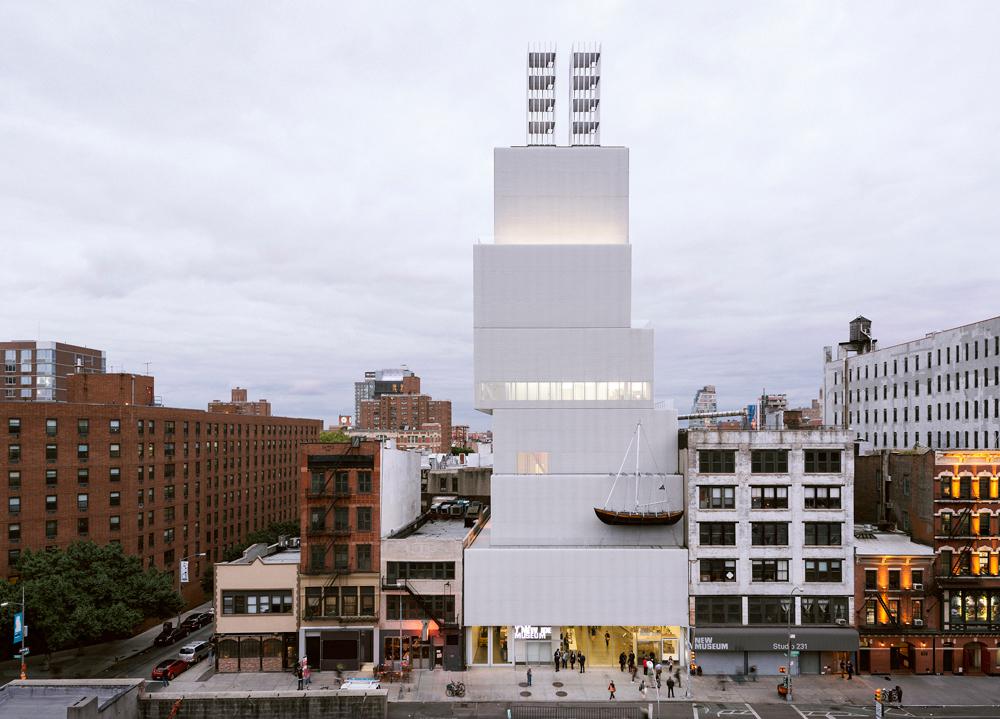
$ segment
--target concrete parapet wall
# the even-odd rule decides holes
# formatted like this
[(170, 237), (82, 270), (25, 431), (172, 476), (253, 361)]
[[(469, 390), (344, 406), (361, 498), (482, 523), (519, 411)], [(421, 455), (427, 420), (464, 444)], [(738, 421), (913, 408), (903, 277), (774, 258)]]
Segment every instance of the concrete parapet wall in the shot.
[(219, 717), (238, 719), (343, 719), (385, 719), (387, 715), (387, 690), (367, 692), (348, 692), (312, 690), (306, 692), (201, 692), (194, 694), (164, 692), (143, 696), (139, 703), (139, 719), (167, 719), (176, 703), (181, 700), (175, 719), (215, 719)]

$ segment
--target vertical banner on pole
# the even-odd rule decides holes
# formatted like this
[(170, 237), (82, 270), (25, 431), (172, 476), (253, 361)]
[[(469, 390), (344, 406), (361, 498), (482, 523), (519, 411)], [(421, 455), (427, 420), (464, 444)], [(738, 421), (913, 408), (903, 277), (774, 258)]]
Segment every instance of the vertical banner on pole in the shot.
[(14, 634), (13, 643), (18, 644), (22, 643), (24, 636), (23, 612), (18, 612), (14, 614)]
[(186, 560), (182, 560), (180, 563), (180, 583), (189, 583), (189, 562)]

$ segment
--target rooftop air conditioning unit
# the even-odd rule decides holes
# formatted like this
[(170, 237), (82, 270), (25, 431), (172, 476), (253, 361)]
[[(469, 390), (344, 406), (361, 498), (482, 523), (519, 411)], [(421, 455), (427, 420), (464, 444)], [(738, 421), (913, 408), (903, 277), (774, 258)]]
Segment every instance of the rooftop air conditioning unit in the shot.
[(918, 627), (922, 627), (924, 624), (924, 620), (922, 619), (914, 619), (912, 623), (913, 623), (913, 626)]
[[(923, 584), (921, 583), (913, 583), (911, 588), (915, 591), (923, 591)], [(919, 621), (923, 621), (921, 620), (916, 620)]]

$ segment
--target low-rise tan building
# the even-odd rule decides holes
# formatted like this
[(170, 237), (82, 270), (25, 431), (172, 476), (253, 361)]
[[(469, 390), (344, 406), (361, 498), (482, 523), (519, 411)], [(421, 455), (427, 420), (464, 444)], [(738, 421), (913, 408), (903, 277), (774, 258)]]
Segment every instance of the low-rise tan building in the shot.
[(382, 540), (381, 555), (382, 589), (384, 610), (379, 622), (379, 632), (382, 640), (378, 651), (382, 663), (406, 660), (414, 669), (432, 669), (439, 664), (452, 671), (462, 669), (462, 622), (463, 554), (466, 541), (473, 529), (462, 516), (436, 516), (424, 514), (414, 522)]
[(216, 643), (216, 669), (220, 672), (257, 671), (281, 671), (292, 668), (298, 660), (297, 618), (298, 614), (298, 579), (300, 556), (298, 539), (290, 539), (271, 546), (262, 543), (251, 545), (238, 560), (215, 564)]

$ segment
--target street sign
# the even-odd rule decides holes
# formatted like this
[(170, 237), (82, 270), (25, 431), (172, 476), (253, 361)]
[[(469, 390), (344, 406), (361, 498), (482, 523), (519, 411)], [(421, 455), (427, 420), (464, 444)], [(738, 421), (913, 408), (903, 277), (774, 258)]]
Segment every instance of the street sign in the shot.
[(791, 650), (790, 654), (792, 658), (793, 657), (797, 657), (801, 654), (799, 650)]
[(180, 583), (189, 583), (189, 561), (183, 559), (180, 563)]
[(16, 612), (14, 615), (14, 633), (13, 644), (19, 644), (24, 640), (23, 612)]
[(21, 655), (26, 656), (30, 654), (30, 648), (27, 647), (17, 653)]

